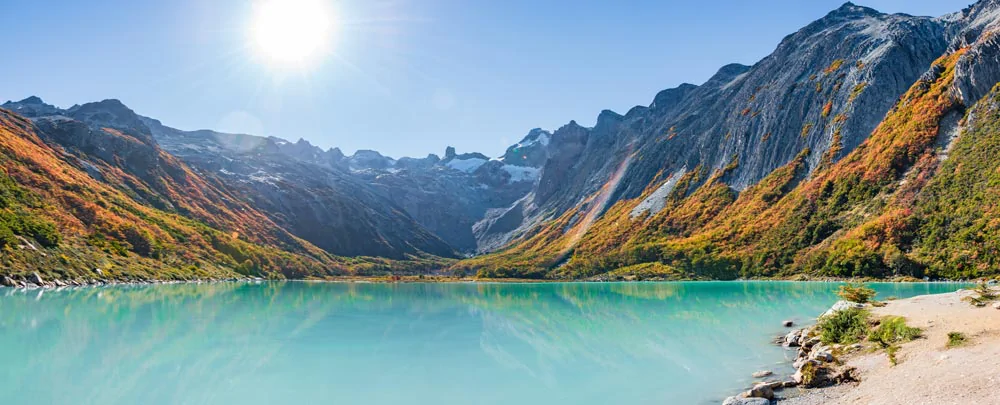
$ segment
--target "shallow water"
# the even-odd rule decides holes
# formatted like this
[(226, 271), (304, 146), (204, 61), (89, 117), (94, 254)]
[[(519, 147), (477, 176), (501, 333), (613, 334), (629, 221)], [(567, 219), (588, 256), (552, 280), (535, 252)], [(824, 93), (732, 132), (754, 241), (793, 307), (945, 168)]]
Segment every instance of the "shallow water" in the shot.
[[(4, 404), (258, 404), (281, 403), (398, 404), (624, 404), (715, 403), (750, 383), (749, 374), (760, 368), (788, 372), (784, 360), (793, 354), (768, 343), (786, 318), (805, 324), (836, 301), (834, 283), (746, 282), (495, 284), (340, 284), (291, 282), (254, 284), (234, 283), (92, 288), (55, 291), (0, 289), (0, 396)], [(874, 284), (881, 297), (905, 297), (958, 290), (963, 284)]]

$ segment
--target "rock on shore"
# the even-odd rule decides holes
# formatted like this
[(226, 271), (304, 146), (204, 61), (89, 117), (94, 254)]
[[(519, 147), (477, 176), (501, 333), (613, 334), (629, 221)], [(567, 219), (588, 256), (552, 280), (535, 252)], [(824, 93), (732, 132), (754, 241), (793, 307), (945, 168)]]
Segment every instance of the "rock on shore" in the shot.
[[(776, 339), (775, 343), (789, 349), (797, 348), (797, 354), (792, 366), (797, 370), (788, 381), (774, 381), (757, 383), (751, 389), (740, 394), (726, 399), (722, 404), (726, 405), (769, 404), (775, 397), (775, 391), (794, 387), (811, 388), (824, 387), (845, 382), (856, 381), (854, 367), (845, 366), (835, 357), (834, 353), (847, 353), (860, 349), (860, 345), (852, 345), (848, 346), (836, 345), (827, 346), (822, 343), (818, 328), (814, 325), (791, 331), (785, 335)], [(825, 317), (847, 309), (865, 307), (861, 304), (845, 301), (838, 301), (819, 318)], [(759, 371), (752, 374), (753, 378), (763, 378), (773, 375), (771, 371)]]
[[(1000, 404), (1000, 391), (997, 387), (1000, 364), (996, 360), (1000, 355), (1000, 312), (990, 307), (975, 307), (966, 301), (977, 293), (967, 290), (954, 293), (922, 296), (887, 302), (887, 307), (869, 308), (874, 317), (902, 316), (908, 324), (922, 329), (922, 337), (901, 345), (896, 355), (899, 360), (896, 366), (891, 365), (884, 352), (851, 351), (836, 359), (845, 363), (844, 367), (854, 369), (860, 382), (808, 391), (798, 397), (779, 400), (779, 404), (786, 405), (914, 404)], [(969, 341), (957, 347), (948, 347), (949, 333), (962, 333)]]

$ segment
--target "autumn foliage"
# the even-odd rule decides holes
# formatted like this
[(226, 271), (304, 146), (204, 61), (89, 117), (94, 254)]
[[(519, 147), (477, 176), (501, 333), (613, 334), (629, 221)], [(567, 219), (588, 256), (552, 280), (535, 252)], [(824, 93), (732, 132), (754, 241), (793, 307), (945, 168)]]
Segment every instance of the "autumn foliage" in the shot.
[[(466, 262), (470, 269), (497, 269), (517, 275), (520, 266), (529, 267), (534, 277), (575, 278), (587, 277), (653, 262), (674, 274), (684, 274), (691, 278), (781, 277), (804, 273), (819, 276), (852, 277), (934, 276), (956, 277), (956, 273), (939, 270), (935, 261), (945, 262), (944, 256), (921, 246), (930, 235), (943, 242), (956, 240), (956, 234), (931, 231), (925, 224), (940, 214), (926, 215), (924, 188), (935, 189), (936, 148), (941, 122), (947, 116), (961, 113), (963, 107), (953, 95), (954, 67), (966, 50), (962, 49), (936, 60), (933, 78), (914, 84), (866, 141), (842, 157), (841, 127), (847, 118), (840, 114), (831, 121), (833, 136), (830, 147), (818, 158), (819, 166), (810, 172), (806, 161), (813, 152), (805, 150), (791, 162), (768, 175), (762, 181), (737, 194), (721, 181), (725, 173), (716, 173), (704, 179), (702, 170), (691, 171), (679, 180), (661, 212), (632, 219), (631, 211), (661, 183), (653, 184), (640, 198), (616, 202), (573, 248), (570, 255), (555, 261), (543, 253), (548, 243), (560, 244), (564, 239), (561, 231), (574, 216), (570, 212), (534, 237), (503, 252)], [(979, 256), (1000, 254), (1000, 245), (982, 245)], [(842, 61), (833, 63), (824, 73), (829, 74), (841, 69)], [(820, 115), (829, 116), (833, 108), (832, 101), (825, 104)], [(861, 83), (852, 90), (852, 100), (866, 87)], [(957, 258), (959, 263), (977, 264), (976, 258)], [(808, 134), (812, 128), (807, 124), (801, 134)]]

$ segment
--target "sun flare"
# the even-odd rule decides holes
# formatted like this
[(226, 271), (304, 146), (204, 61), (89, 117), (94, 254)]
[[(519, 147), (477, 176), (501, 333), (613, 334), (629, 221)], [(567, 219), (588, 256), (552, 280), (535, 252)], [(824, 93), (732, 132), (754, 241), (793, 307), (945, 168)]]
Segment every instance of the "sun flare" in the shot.
[(334, 23), (331, 13), (321, 0), (262, 0), (256, 5), (251, 30), (255, 52), (270, 63), (282, 67), (301, 67), (318, 59), (329, 50)]

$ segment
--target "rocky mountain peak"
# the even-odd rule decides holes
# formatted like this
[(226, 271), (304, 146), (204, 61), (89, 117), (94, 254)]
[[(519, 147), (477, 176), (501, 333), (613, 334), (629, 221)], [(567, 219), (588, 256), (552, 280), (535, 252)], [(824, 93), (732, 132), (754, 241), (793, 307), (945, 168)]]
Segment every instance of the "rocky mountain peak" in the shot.
[(543, 165), (548, 158), (548, 146), (553, 134), (540, 128), (535, 128), (530, 131), (521, 141), (516, 144), (509, 147), (500, 159), (503, 163), (517, 166), (539, 168)]
[(154, 144), (151, 130), (136, 113), (117, 99), (108, 99), (98, 102), (88, 103), (81, 105), (75, 105), (66, 111), (71, 118), (84, 122), (93, 127), (108, 127), (122, 130), (148, 144)]
[(367, 170), (371, 169), (378, 170), (384, 170), (390, 167), (395, 163), (393, 159), (389, 158), (374, 150), (357, 150), (355, 154), (348, 158), (349, 167), (354, 170)]
[(552, 134), (551, 132), (540, 128), (534, 128), (523, 138), (516, 144), (509, 147), (508, 151), (515, 148), (524, 148), (535, 144), (539, 144), (542, 146), (547, 146), (551, 138)]
[(453, 146), (449, 146), (447, 147), (446, 148), (444, 160), (453, 159), (456, 155), (456, 150)]
[(328, 150), (327, 153), (333, 159), (337, 161), (344, 159), (346, 157), (342, 151), (339, 147), (333, 147)]
[(380, 152), (373, 150), (362, 149), (356, 151), (353, 157), (360, 158), (385, 158)]
[(36, 96), (31, 96), (18, 102), (8, 101), (0, 106), (1, 107), (15, 112), (29, 118), (36, 118), (44, 116), (61, 115), (63, 111), (52, 105), (46, 103), (40, 98)]
[(846, 2), (840, 7), (828, 13), (825, 19), (850, 18), (879, 15), (882, 13), (874, 9), (867, 7), (857, 5), (851, 2)]
[(586, 128), (578, 124), (575, 120), (571, 120), (571, 121), (562, 127), (561, 127), (556, 131), (556, 135), (562, 132), (570, 131), (585, 130)]
[(606, 109), (602, 110), (597, 119), (597, 125), (599, 126), (603, 123), (607, 124), (620, 122), (625, 117), (611, 110)]
[(37, 105), (45, 105), (44, 101), (40, 98), (36, 96), (31, 96), (29, 97), (24, 99), (19, 102), (20, 104)]
[[(692, 84), (684, 83), (677, 87), (661, 91), (655, 96), (653, 101), (649, 108), (655, 111), (664, 111), (676, 105), (688, 94), (693, 90), (698, 88), (698, 86)], [(634, 115), (637, 112), (630, 111), (628, 116)]]

